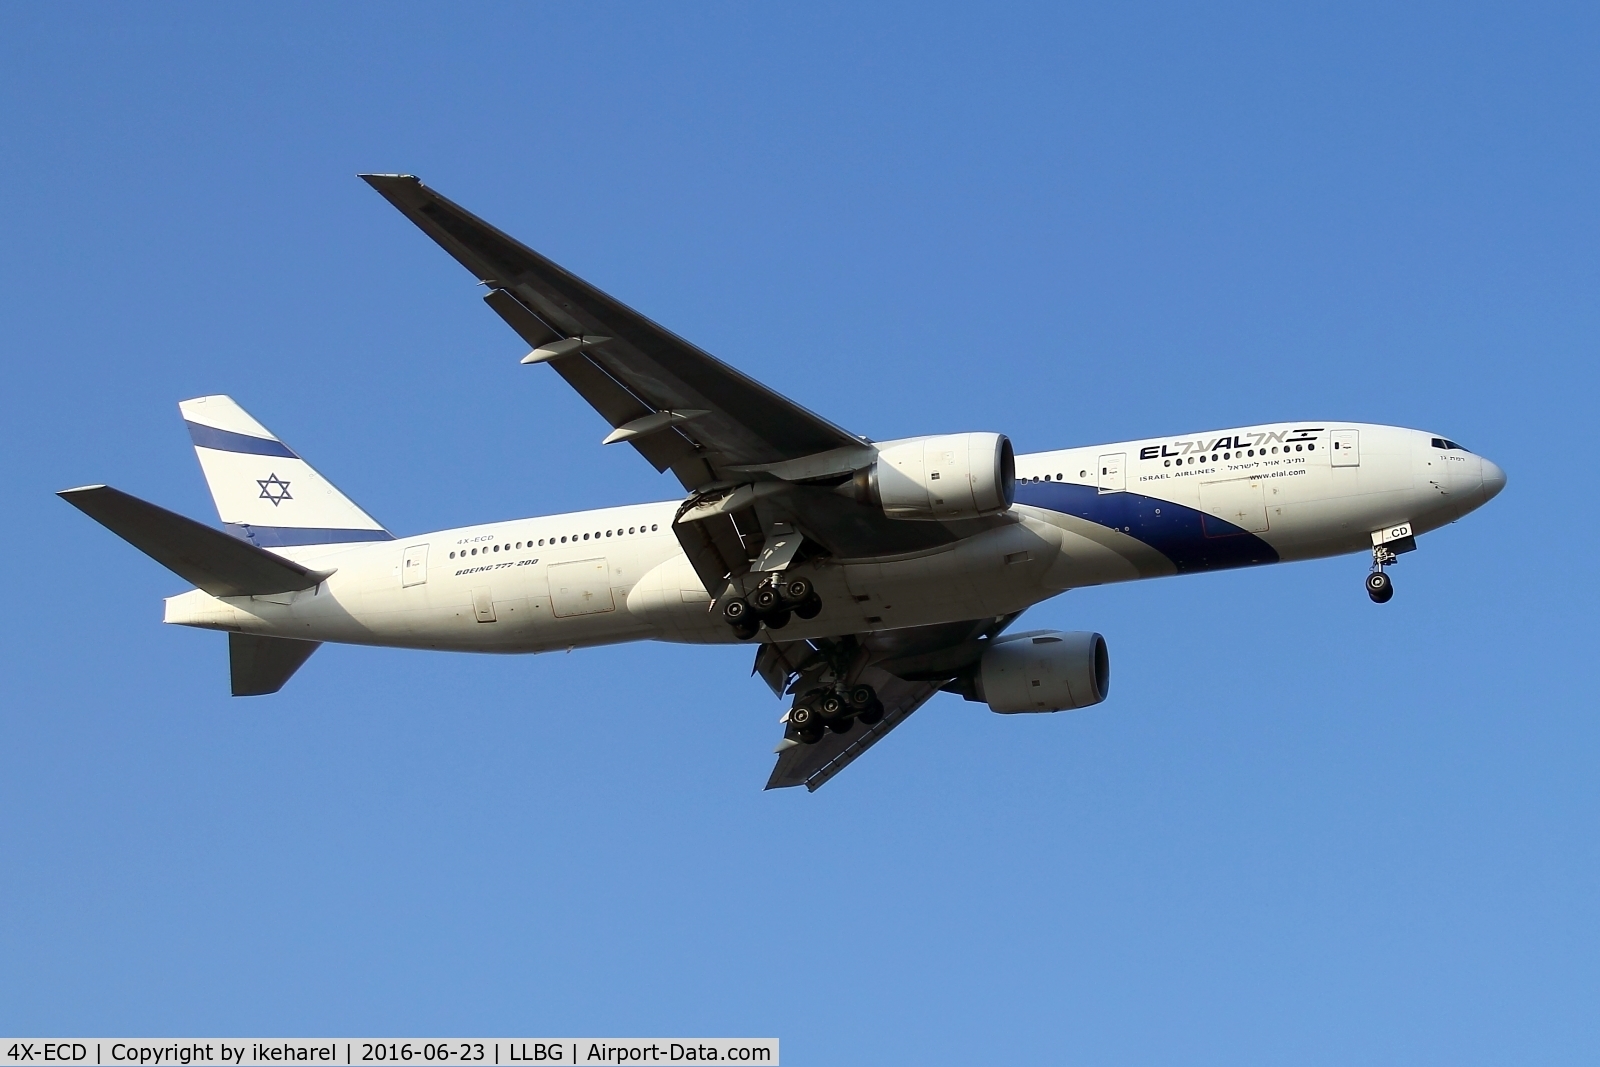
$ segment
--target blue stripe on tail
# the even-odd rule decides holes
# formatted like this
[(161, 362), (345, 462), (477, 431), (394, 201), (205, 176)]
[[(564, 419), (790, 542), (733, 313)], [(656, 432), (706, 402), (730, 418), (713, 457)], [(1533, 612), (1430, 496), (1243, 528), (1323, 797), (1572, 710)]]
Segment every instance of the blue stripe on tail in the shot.
[(280, 441), (266, 439), (224, 430), (185, 420), (186, 425), (195, 446), (221, 451), (258, 455), (299, 458), (296, 454)]

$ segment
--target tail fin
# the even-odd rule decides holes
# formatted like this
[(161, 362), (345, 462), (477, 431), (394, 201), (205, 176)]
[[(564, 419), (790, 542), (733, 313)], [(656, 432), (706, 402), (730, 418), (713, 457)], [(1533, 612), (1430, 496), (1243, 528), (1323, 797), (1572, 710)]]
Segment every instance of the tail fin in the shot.
[(183, 401), (179, 405), (221, 520), (231, 534), (259, 547), (269, 548), (392, 540), (392, 535), (226, 395), (216, 395)]

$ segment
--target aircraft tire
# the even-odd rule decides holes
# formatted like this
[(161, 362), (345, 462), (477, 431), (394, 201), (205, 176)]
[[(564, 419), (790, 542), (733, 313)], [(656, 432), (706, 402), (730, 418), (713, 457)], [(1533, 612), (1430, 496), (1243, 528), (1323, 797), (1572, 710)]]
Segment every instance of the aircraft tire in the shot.
[(722, 609), (725, 620), (736, 626), (751, 615), (751, 605), (746, 601), (738, 597), (727, 602)]
[(789, 722), (797, 731), (804, 732), (809, 729), (820, 724), (816, 709), (808, 699), (795, 705), (789, 713)]
[(794, 614), (805, 621), (814, 618), (821, 612), (823, 604), (821, 598), (813, 593), (808, 599), (797, 606), (794, 610)]
[(882, 702), (874, 698), (870, 706), (855, 717), (865, 726), (873, 726), (882, 721), (886, 712)]
[(803, 744), (812, 745), (818, 743), (826, 733), (826, 728), (819, 725), (814, 727), (809, 727), (806, 729), (797, 731), (797, 737)]
[(733, 624), (733, 632), (736, 638), (741, 641), (747, 641), (755, 637), (759, 632), (759, 624), (752, 620), (748, 620)]
[(800, 605), (811, 599), (814, 594), (814, 589), (810, 580), (803, 577), (796, 577), (783, 585), (782, 592), (785, 601), (793, 605)]
[(844, 701), (836, 694), (830, 692), (821, 697), (816, 704), (819, 716), (823, 721), (831, 724), (849, 718), (849, 712)]
[(780, 629), (788, 624), (791, 618), (791, 612), (785, 608), (763, 616), (763, 621), (770, 631)]
[(853, 710), (859, 711), (869, 708), (876, 699), (875, 691), (872, 686), (865, 684), (860, 684), (851, 688), (847, 695), (847, 702)]
[(781, 606), (781, 597), (777, 590), (769, 586), (762, 586), (753, 592), (749, 598), (750, 605), (757, 613), (765, 616), (773, 613)]
[(837, 734), (844, 734), (849, 732), (853, 728), (854, 720), (849, 718), (844, 718), (831, 721), (827, 723), (827, 729)]
[(1393, 582), (1385, 572), (1379, 571), (1373, 571), (1366, 579), (1366, 588), (1369, 596), (1372, 601), (1380, 604), (1388, 602), (1394, 595)]

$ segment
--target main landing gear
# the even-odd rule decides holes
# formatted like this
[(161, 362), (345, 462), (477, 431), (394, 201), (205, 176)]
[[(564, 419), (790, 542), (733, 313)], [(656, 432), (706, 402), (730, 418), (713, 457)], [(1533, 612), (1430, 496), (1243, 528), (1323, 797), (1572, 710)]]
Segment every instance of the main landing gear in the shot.
[(816, 744), (828, 732), (843, 734), (850, 732), (857, 721), (868, 727), (881, 723), (886, 711), (871, 685), (859, 684), (851, 687), (821, 688), (811, 690), (799, 699), (789, 713), (788, 722), (798, 740), (805, 744)]
[(746, 598), (734, 598), (723, 606), (723, 615), (739, 640), (748, 640), (756, 636), (762, 623), (770, 630), (782, 629), (794, 615), (804, 620), (813, 618), (821, 611), (822, 602), (809, 579), (801, 576), (784, 580), (775, 578), (763, 583)]
[(1373, 547), (1373, 569), (1365, 581), (1367, 593), (1372, 601), (1380, 604), (1388, 602), (1394, 596), (1394, 588), (1392, 580), (1383, 568), (1396, 562), (1399, 556), (1384, 544)]

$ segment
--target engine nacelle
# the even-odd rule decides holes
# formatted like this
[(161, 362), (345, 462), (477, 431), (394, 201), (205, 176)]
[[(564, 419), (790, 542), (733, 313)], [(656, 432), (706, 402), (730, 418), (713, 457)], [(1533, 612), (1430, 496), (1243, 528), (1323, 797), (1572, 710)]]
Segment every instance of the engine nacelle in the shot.
[(1105, 640), (1099, 633), (1043, 631), (1002, 637), (986, 650), (972, 676), (974, 695), (997, 713), (1053, 712), (1087, 707), (1103, 701), (1108, 693), (1110, 679), (1109, 658)]
[(876, 462), (857, 473), (852, 483), (856, 499), (881, 507), (889, 518), (909, 520), (944, 520), (976, 518), (1009, 510), (1015, 500), (1015, 466), (1012, 445), (1004, 435), (995, 433), (967, 433), (916, 438), (879, 445)]

